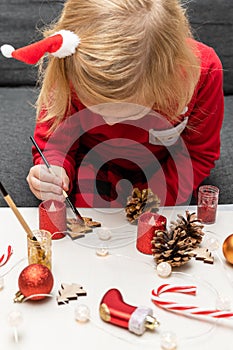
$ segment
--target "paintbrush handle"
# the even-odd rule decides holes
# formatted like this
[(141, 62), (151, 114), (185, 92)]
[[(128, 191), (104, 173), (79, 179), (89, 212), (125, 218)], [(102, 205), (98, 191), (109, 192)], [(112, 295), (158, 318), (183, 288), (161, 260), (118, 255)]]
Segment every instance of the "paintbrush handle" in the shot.
[(20, 223), (24, 229), (25, 231), (32, 240), (34, 236), (31, 230), (26, 222), (19, 211), (14, 202), (10, 196), (9, 194), (5, 196), (4, 197), (4, 198), (8, 205), (12, 210)]
[[(35, 140), (31, 135), (30, 138), (32, 142), (41, 156), (45, 164), (49, 171), (52, 175), (57, 176), (56, 174), (49, 163), (41, 150)], [(81, 224), (84, 224), (84, 220), (81, 215), (71, 201), (68, 196), (68, 195), (64, 189), (62, 191), (65, 198), (70, 207), (78, 219)]]
[[(54, 171), (50, 165), (48, 166), (47, 167), (49, 172), (56, 177), (58, 176)], [(63, 194), (65, 198), (68, 196), (65, 190), (63, 188), (62, 190)]]

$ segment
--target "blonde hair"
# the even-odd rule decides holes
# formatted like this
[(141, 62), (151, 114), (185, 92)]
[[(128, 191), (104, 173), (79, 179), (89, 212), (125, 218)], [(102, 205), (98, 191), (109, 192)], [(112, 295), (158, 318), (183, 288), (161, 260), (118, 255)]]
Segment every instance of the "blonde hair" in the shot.
[(185, 12), (178, 0), (66, 0), (60, 19), (54, 25), (43, 33), (45, 37), (52, 34), (61, 29), (71, 30), (80, 37), (81, 42), (75, 53), (71, 56), (61, 59), (50, 56), (44, 70), (42, 61), (40, 67), (42, 87), (37, 103), (38, 114), (42, 108), (47, 112), (42, 120), (52, 120), (54, 130), (68, 112), (71, 104), (71, 85), (81, 100), (90, 101), (94, 104), (109, 102), (126, 101), (145, 105), (150, 101), (154, 101), (154, 108), (162, 112), (172, 119), (176, 118), (191, 99), (200, 74), (200, 67), (199, 60), (192, 41), (188, 39), (192, 36)]

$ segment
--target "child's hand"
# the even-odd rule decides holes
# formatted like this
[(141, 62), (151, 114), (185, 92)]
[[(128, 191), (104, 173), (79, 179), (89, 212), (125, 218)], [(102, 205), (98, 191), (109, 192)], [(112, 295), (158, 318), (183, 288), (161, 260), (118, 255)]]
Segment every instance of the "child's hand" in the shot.
[(27, 181), (29, 185), (30, 189), (37, 198), (43, 200), (51, 199), (63, 201), (66, 200), (62, 193), (62, 190), (68, 191), (69, 187), (69, 179), (63, 167), (57, 166), (51, 166), (53, 171), (57, 175), (51, 174), (46, 166), (41, 164), (42, 165), (36, 165), (31, 168), (27, 177)]

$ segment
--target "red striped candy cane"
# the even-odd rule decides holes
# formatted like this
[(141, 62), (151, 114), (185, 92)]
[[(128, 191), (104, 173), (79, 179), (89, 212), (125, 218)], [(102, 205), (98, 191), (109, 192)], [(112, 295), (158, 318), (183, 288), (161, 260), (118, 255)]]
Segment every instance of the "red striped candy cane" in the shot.
[(12, 248), (9, 244), (7, 251), (7, 255), (3, 254), (0, 258), (0, 267), (6, 264), (10, 258), (13, 252)]
[(197, 316), (201, 316), (217, 318), (229, 318), (233, 317), (233, 312), (224, 311), (217, 309), (213, 309), (199, 308), (199, 307), (186, 304), (180, 304), (173, 301), (165, 300), (160, 299), (160, 294), (169, 292), (174, 293), (182, 293), (192, 295), (196, 295), (197, 287), (192, 285), (190, 286), (183, 286), (164, 284), (158, 287), (157, 291), (152, 290), (151, 294), (153, 303), (158, 306), (162, 308), (176, 313), (180, 313), (184, 315), (189, 315), (194, 317)]

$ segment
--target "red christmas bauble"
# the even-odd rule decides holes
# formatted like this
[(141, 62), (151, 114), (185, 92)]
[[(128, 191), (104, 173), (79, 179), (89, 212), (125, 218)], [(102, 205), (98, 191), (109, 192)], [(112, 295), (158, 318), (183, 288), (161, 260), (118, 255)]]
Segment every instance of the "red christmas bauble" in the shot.
[[(54, 280), (51, 272), (45, 265), (39, 264), (31, 264), (22, 270), (19, 276), (18, 283), (19, 288), (21, 293), (26, 297), (36, 294), (49, 294), (53, 287)], [(31, 298), (30, 300), (39, 300), (47, 297), (43, 295), (39, 295)]]

